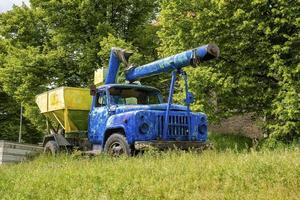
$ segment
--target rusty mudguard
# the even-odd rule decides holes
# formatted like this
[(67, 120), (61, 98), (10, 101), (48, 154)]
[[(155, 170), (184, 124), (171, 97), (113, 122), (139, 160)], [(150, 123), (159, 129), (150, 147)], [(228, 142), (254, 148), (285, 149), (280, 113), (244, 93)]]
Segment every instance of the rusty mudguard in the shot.
[(211, 149), (213, 148), (213, 145), (211, 143), (195, 141), (136, 141), (134, 144), (135, 149), (138, 150), (144, 150), (152, 148), (156, 148), (160, 150), (175, 149), (189, 150), (190, 149), (196, 149), (200, 150)]

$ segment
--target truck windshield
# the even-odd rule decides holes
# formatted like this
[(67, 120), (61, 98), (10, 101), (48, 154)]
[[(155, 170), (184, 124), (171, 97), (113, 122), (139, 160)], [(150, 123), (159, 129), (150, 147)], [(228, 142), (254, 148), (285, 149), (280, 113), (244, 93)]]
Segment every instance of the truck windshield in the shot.
[(158, 91), (154, 90), (147, 90), (140, 88), (110, 88), (109, 92), (110, 94), (110, 104), (115, 105), (142, 105), (153, 104), (157, 104), (161, 103), (160, 99), (160, 94)]

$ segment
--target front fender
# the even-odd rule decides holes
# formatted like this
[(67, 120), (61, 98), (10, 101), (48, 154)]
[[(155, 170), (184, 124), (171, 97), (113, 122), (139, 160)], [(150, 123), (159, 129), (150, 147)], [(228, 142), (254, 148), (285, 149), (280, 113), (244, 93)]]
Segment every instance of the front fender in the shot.
[(130, 144), (134, 144), (135, 138), (136, 129), (137, 127), (135, 122), (135, 118), (136, 112), (125, 112), (127, 113), (117, 114), (113, 115), (108, 118), (106, 125), (106, 130), (117, 129), (118, 129), (122, 128), (124, 130), (127, 141)]

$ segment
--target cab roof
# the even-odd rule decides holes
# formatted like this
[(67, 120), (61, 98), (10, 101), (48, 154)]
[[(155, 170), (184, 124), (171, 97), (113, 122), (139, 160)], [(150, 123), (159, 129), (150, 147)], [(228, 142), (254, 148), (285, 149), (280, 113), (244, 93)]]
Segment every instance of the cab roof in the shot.
[(106, 88), (108, 89), (113, 88), (124, 88), (129, 89), (127, 88), (139, 89), (143, 90), (152, 91), (160, 92), (161, 91), (157, 89), (157, 88), (149, 86), (134, 84), (105, 84), (107, 85), (103, 85), (97, 88), (97, 89)]

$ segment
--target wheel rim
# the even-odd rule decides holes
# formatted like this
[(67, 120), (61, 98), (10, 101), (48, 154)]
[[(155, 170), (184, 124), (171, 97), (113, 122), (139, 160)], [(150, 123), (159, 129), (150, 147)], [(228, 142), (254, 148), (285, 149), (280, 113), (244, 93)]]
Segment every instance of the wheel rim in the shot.
[(50, 148), (45, 148), (44, 151), (44, 153), (48, 155), (48, 154), (52, 154), (52, 152)]
[(119, 142), (116, 142), (112, 143), (109, 147), (109, 151), (108, 151), (110, 155), (115, 156), (119, 156), (123, 154), (124, 154), (125, 150), (124, 152), (124, 148), (123, 145)]

